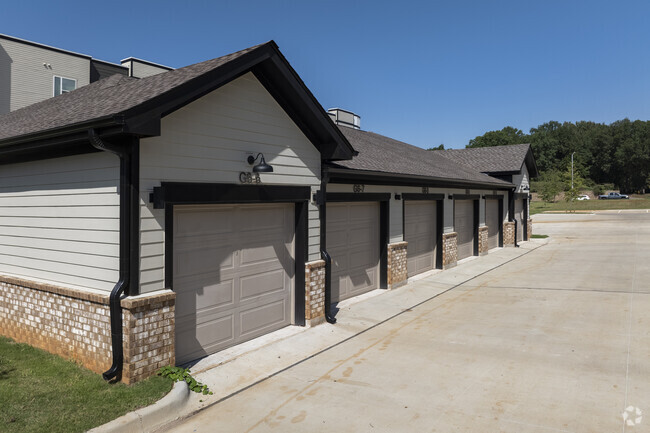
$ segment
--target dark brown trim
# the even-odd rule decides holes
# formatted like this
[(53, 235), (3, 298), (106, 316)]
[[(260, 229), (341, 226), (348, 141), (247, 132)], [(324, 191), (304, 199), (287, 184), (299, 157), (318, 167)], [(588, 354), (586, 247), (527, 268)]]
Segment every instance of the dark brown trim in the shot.
[(402, 196), (403, 200), (444, 200), (445, 196), (445, 194), (433, 194), (411, 193), (403, 193)]
[(492, 199), (503, 200), (503, 199), (505, 195), (493, 194), (489, 195), (484, 195), (483, 198), (486, 199)]
[(377, 201), (384, 202), (389, 201), (391, 197), (391, 193), (327, 193), (326, 198), (326, 202), (362, 202)]
[(473, 248), (473, 256), (479, 256), (479, 230), (480, 208), (480, 199), (475, 199), (473, 206), (473, 217), (474, 221), (473, 226), (474, 237)]
[(232, 204), (245, 203), (267, 203), (290, 202), (309, 201), (311, 188), (307, 186), (248, 185), (209, 183), (162, 182), (160, 187), (154, 187), (153, 192), (150, 196), (150, 200), (154, 205), (154, 209), (160, 209), (165, 208), (166, 204), (209, 204), (228, 203)]
[(358, 170), (336, 167), (329, 167), (330, 183), (345, 184), (352, 184), (359, 183), (377, 185), (429, 187), (432, 188), (458, 188), (463, 189), (470, 188), (475, 189), (506, 190), (510, 190), (515, 186), (509, 183), (507, 184), (487, 182), (478, 182), (444, 178), (429, 177), (395, 173), (382, 172)]
[(444, 221), (444, 206), (445, 200), (440, 200), (436, 206), (437, 210), (436, 221), (436, 269), (443, 269), (443, 243)]
[(295, 229), (294, 256), (295, 263), (294, 284), (294, 314), (295, 324), (301, 326), (305, 326), (306, 321), (305, 310), (305, 264), (307, 260), (308, 250), (308, 202), (304, 201), (295, 203), (295, 215), (294, 219)]
[(388, 200), (380, 202), (380, 232), (379, 236), (380, 258), (380, 280), (379, 288), (384, 289), (388, 289), (387, 278), (388, 273), (387, 254), (388, 244), (390, 239), (390, 235), (389, 231), (390, 227), (390, 204)]
[(452, 194), (453, 199), (456, 200), (479, 200), (480, 198), (480, 194)]

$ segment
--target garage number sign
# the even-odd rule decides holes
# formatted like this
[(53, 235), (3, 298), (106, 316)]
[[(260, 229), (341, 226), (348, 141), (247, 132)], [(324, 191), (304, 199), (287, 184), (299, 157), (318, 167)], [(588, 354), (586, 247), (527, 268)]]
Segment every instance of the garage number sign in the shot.
[(240, 172), (239, 177), (240, 182), (244, 184), (257, 184), (261, 183), (261, 179), (259, 173), (245, 172)]

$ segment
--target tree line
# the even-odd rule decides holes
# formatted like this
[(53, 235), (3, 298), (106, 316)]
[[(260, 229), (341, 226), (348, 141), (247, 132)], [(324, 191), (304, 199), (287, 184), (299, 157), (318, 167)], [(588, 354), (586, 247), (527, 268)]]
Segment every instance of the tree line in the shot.
[(574, 182), (578, 179), (579, 186), (590, 187), (607, 184), (613, 184), (624, 193), (642, 193), (650, 188), (650, 121), (631, 121), (627, 118), (607, 125), (588, 121), (573, 122), (563, 122), (551, 121), (530, 129), (528, 134), (510, 126), (497, 131), (490, 131), (469, 141), (467, 148), (483, 147), (524, 143), (530, 143), (540, 172), (540, 182), (561, 182), (570, 173), (571, 155), (574, 154)]

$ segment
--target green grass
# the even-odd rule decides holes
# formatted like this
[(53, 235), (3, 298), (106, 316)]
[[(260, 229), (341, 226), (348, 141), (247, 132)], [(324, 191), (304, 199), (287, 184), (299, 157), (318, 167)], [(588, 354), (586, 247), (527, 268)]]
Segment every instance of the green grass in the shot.
[(628, 200), (592, 200), (576, 201), (568, 203), (564, 201), (553, 203), (548, 203), (541, 201), (534, 201), (530, 203), (530, 215), (549, 211), (562, 212), (584, 211), (605, 210), (646, 209), (650, 209), (650, 195), (640, 195), (638, 196), (633, 196)]
[(536, 234), (532, 234), (531, 237), (533, 239), (544, 239), (549, 237), (548, 235)]
[(111, 384), (105, 382), (100, 375), (92, 372), (72, 362), (25, 344), (18, 344), (7, 338), (0, 336), (0, 431), (4, 433), (27, 433), (32, 432), (63, 433), (82, 432), (110, 421), (128, 412), (154, 403), (170, 391), (173, 384), (171, 380), (157, 376), (130, 386), (121, 383)]

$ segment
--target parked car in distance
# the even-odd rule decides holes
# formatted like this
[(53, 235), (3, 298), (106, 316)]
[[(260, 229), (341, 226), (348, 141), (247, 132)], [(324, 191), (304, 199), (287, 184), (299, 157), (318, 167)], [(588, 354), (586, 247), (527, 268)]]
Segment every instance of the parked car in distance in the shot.
[(584, 194), (580, 195), (576, 198), (576, 199), (580, 201), (586, 200), (590, 200), (590, 197), (588, 195)]
[(615, 192), (611, 192), (605, 195), (600, 195), (599, 194), (598, 199), (629, 199), (629, 196)]

